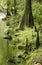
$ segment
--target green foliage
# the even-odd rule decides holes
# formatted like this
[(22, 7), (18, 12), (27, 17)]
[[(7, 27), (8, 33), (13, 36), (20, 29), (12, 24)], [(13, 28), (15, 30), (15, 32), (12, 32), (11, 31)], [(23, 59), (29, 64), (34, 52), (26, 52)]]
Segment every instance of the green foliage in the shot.
[(33, 9), (34, 21), (38, 23), (38, 24), (42, 24), (42, 2), (41, 4), (37, 2), (36, 4), (36, 2), (32, 4), (33, 8)]
[[(9, 53), (5, 54), (8, 56), (4, 56), (1, 60), (0, 58), (0, 63), (1, 61), (2, 65), (31, 65), (35, 64), (33, 63), (37, 61), (41, 63), (42, 65), (42, 2), (41, 4), (38, 2), (34, 0), (32, 2), (32, 9), (34, 20), (34, 22), (35, 24), (33, 28), (25, 27), (25, 30), (21, 30), (23, 31), (19, 30), (19, 28), (23, 14), (24, 14), (25, 0), (16, 0), (17, 2), (17, 7), (16, 5), (17, 10), (17, 14), (16, 15), (12, 14), (10, 17), (6, 18), (7, 19), (3, 22), (7, 24), (5, 25), (4, 24), (2, 25), (7, 26), (6, 28), (4, 27), (2, 28), (5, 28), (6, 32), (5, 30), (5, 39), (6, 37), (9, 39), (6, 39), (7, 43), (5, 41), (4, 45), (7, 44), (7, 45), (8, 50), (5, 51)], [(40, 45), (38, 49), (36, 49), (36, 43), (39, 43), (35, 41), (37, 40), (37, 32), (35, 32), (35, 25), (37, 29), (39, 29), (39, 39)], [(14, 1), (12, 0), (10, 0), (9, 11), (10, 12), (11, 12), (11, 8), (12, 9), (14, 5)], [(3, 6), (4, 4), (3, 2), (7, 3), (6, 2), (6, 0), (2, 0), (2, 1), (0, 1), (3, 5), (2, 6), (5, 7)], [(3, 31), (4, 29), (2, 30), (2, 34), (4, 37)], [(5, 9), (6, 11), (7, 7), (7, 5)], [(12, 38), (10, 41), (10, 36)], [(15, 64), (14, 63), (14, 58), (15, 60)], [(0, 42), (0, 43), (4, 43), (2, 42)], [(3, 20), (1, 23), (2, 24)], [(6, 57), (9, 56), (8, 58)], [(0, 35), (1, 37), (1, 33)], [(1, 55), (0, 57), (1, 59)], [(39, 59), (41, 60), (38, 60)]]

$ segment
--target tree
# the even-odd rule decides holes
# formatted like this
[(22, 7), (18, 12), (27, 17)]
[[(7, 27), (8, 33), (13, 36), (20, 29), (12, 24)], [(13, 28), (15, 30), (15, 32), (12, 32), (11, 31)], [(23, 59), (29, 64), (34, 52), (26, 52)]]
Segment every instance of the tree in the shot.
[(34, 23), (32, 12), (31, 0), (26, 0), (26, 4), (23, 17), (21, 22), (20, 25), (20, 29), (24, 29), (24, 26), (26, 26), (29, 27), (27, 26), (31, 27), (35, 24)]

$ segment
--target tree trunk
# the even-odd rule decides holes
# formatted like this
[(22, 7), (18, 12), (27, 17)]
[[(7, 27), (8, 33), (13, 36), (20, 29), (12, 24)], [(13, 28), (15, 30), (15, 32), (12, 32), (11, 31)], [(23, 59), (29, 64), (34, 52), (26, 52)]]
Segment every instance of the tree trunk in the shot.
[(26, 0), (26, 4), (23, 17), (21, 22), (20, 25), (20, 29), (24, 29), (24, 26), (26, 26), (29, 27), (27, 26), (31, 27), (35, 24), (34, 23), (32, 12), (31, 1), (32, 0)]

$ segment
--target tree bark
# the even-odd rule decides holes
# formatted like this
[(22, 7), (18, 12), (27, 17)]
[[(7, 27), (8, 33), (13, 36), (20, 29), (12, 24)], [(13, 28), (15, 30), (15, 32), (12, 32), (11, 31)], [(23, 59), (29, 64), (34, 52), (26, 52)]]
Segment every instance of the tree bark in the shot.
[(27, 26), (31, 27), (35, 24), (34, 23), (32, 12), (31, 1), (32, 0), (26, 0), (26, 4), (23, 17), (21, 22), (20, 25), (20, 29), (24, 29), (25, 25), (26, 26), (29, 27)]

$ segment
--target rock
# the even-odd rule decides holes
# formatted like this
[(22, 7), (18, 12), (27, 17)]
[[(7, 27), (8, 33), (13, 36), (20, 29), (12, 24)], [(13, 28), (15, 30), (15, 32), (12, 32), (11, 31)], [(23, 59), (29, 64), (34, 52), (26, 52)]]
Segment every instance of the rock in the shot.
[(42, 65), (39, 63), (35, 63), (37, 64), (33, 64), (36, 65)]
[(6, 18), (6, 14), (2, 12), (0, 12), (0, 19), (2, 19)]

